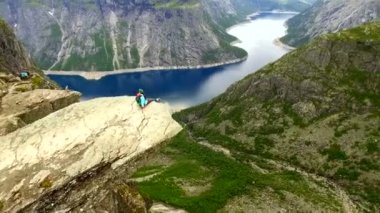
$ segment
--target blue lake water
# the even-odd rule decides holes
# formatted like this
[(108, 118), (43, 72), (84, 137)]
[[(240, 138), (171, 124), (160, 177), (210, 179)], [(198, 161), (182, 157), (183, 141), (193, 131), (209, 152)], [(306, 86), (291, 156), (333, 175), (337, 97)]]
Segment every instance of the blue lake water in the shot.
[(137, 88), (143, 88), (147, 97), (152, 98), (158, 97), (166, 101), (175, 106), (192, 106), (209, 100), (225, 91), (228, 86), (241, 79), (245, 76), (256, 71), (265, 65), (276, 60), (285, 54), (287, 50), (274, 44), (275, 39), (285, 35), (286, 29), (284, 25), (286, 20), (293, 16), (292, 14), (275, 14), (265, 13), (253, 18), (249, 21), (235, 26), (229, 29), (228, 33), (238, 38), (241, 42), (234, 45), (245, 49), (248, 53), (248, 57), (246, 61), (236, 64), (203, 69), (175, 70), (164, 70), (132, 73), (128, 73), (106, 76), (98, 80), (88, 80), (80, 76), (49, 75), (49, 77), (55, 81), (63, 87), (67, 86), (71, 89), (81, 92), (83, 100), (99, 97), (104, 97), (128, 95), (135, 95)]

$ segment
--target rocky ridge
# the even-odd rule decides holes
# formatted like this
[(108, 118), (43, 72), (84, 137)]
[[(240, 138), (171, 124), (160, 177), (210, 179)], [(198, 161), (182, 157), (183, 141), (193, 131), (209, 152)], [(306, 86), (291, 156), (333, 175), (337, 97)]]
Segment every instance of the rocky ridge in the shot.
[(359, 1), (355, 0), (318, 0), (313, 6), (287, 21), (288, 29), (288, 33), (285, 37), (281, 38), (283, 42), (292, 46), (299, 46), (306, 43), (322, 34), (340, 31), (341, 30), (358, 26), (365, 23), (380, 19), (380, 2), (376, 0), (363, 0)]
[(34, 208), (33, 203), (43, 196), (63, 188), (87, 173), (105, 167), (115, 169), (124, 164), (128, 161), (176, 134), (182, 129), (171, 117), (169, 107), (164, 104), (153, 103), (143, 110), (139, 108), (133, 97), (120, 97), (118, 98), (102, 98), (71, 105), (10, 134), (0, 137), (1, 142), (0, 179), (0, 203), (3, 211), (14, 211), (21, 210), (28, 205), (33, 205), (28, 208)]

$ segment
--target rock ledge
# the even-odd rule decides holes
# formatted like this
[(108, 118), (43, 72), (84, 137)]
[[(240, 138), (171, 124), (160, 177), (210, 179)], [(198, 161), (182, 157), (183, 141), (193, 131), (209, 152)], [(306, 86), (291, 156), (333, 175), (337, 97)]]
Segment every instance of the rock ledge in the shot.
[(172, 119), (168, 105), (153, 103), (143, 110), (138, 107), (133, 97), (118, 97), (116, 98), (102, 98), (74, 104), (51, 114), (25, 127), (0, 138), (0, 194), (0, 201), (5, 211), (16, 211), (35, 201), (45, 193), (59, 188), (76, 177), (90, 170), (106, 164), (112, 164), (114, 168), (125, 163), (130, 159), (142, 153), (148, 149), (175, 135), (181, 130), (181, 126)]

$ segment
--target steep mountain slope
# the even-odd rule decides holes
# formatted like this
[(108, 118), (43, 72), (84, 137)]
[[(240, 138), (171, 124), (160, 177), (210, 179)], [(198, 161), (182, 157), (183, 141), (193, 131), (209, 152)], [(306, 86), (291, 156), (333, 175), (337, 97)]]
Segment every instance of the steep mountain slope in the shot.
[(4, 73), (12, 73), (17, 74), (18, 71), (22, 69), (22, 67), (26, 67), (31, 66), (31, 62), (27, 56), (25, 51), (21, 44), (17, 41), (15, 35), (13, 31), (3, 19), (0, 19), (0, 42), (1, 46), (0, 53), (0, 71)]
[(363, 211), (376, 212), (380, 210), (380, 64), (380, 21), (335, 34), (328, 34), (299, 49), (290, 53), (278, 61), (247, 77), (230, 87), (225, 93), (208, 103), (184, 111), (175, 115), (186, 124), (194, 138), (202, 138), (215, 146), (221, 146), (228, 149), (233, 153), (239, 153), (244, 162), (253, 156), (285, 162), (319, 175), (329, 178), (343, 187)]
[(2, 19), (0, 17), (0, 75), (2, 76), (0, 79), (0, 98), (7, 93), (10, 86), (15, 84), (18, 80), (16, 78), (20, 70), (24, 68), (28, 69), (32, 74), (34, 74), (31, 80), (33, 84), (32, 86), (34, 89), (39, 88), (53, 88), (57, 86), (48, 80), (39, 69), (34, 66), (26, 52), (24, 48), (16, 38), (12, 28)]
[[(52, 90), (35, 90), (38, 89), (58, 89), (57, 85), (49, 79), (34, 65), (21, 44), (17, 39), (13, 31), (4, 20), (0, 18), (0, 136), (4, 135), (35, 121), (55, 111), (80, 100), (80, 94), (76, 92)], [(31, 74), (30, 78), (21, 80), (18, 76), (18, 72), (26, 68)]]
[(322, 34), (330, 32), (336, 32), (347, 28), (351, 28), (370, 21), (380, 19), (380, 1), (376, 0), (318, 0), (313, 6), (291, 19), (287, 21), (288, 29), (288, 34), (280, 40), (292, 46), (299, 46)]
[(262, 9), (304, 9), (309, 5), (298, 0), (286, 1), (270, 0), (272, 1), (228, 0), (219, 1), (211, 0), (161, 0), (119, 1), (91, 0), (61, 1), (39, 0), (33, 1), (15, 0), (0, 1), (0, 14), (8, 20), (15, 29), (19, 38), (24, 42), (37, 64), (44, 69), (63, 70), (110, 70), (128, 68), (158, 66), (173, 66), (177, 65), (188, 66), (228, 61), (246, 56), (245, 51), (228, 44), (235, 39), (224, 32), (224, 28), (241, 20), (249, 13)]

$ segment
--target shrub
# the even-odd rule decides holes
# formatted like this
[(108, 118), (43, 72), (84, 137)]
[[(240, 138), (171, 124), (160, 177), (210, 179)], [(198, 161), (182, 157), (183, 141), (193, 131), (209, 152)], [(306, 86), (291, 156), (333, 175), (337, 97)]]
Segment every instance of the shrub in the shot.
[(46, 189), (51, 188), (53, 186), (53, 182), (48, 178), (46, 178), (40, 183), (40, 187)]
[(330, 148), (323, 150), (322, 153), (324, 155), (328, 155), (328, 160), (343, 160), (347, 159), (347, 156), (345, 152), (341, 150), (341, 148), (339, 144), (332, 144), (330, 147)]
[(353, 169), (339, 168), (335, 174), (335, 176), (341, 179), (345, 179), (348, 180), (353, 181), (357, 180), (360, 175), (360, 172), (357, 171)]

